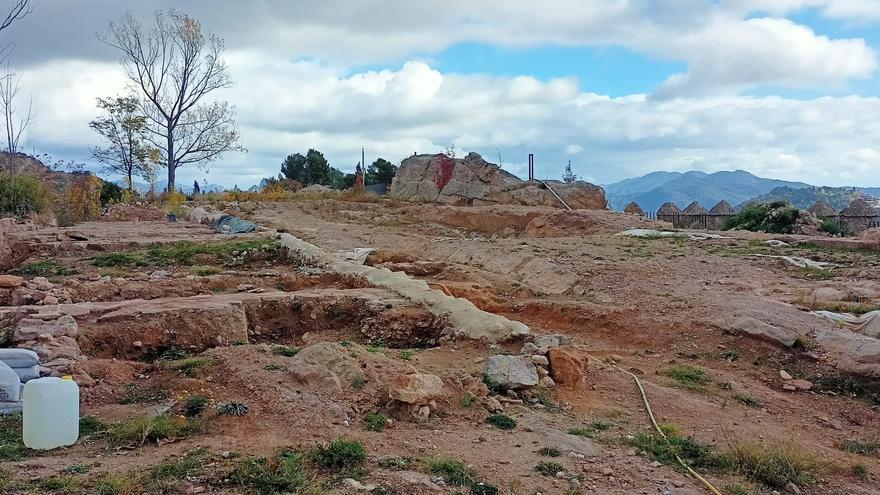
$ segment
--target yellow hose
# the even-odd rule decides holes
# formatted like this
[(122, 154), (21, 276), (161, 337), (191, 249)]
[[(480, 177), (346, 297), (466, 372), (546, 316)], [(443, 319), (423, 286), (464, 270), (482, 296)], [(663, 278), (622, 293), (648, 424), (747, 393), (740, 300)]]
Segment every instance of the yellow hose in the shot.
[[(608, 363), (613, 367), (631, 376), (634, 380), (639, 390), (646, 410), (649, 418), (653, 426), (657, 432), (663, 439), (670, 448), (669, 439), (660, 427), (656, 420), (650, 405), (644, 388), (639, 378), (633, 373), (612, 363)], [(673, 454), (678, 463), (689, 473), (701, 482), (715, 495), (723, 495), (720, 491), (713, 486), (709, 481), (695, 471), (682, 459), (677, 454)], [(597, 361), (602, 361), (592, 356), (588, 357)]]

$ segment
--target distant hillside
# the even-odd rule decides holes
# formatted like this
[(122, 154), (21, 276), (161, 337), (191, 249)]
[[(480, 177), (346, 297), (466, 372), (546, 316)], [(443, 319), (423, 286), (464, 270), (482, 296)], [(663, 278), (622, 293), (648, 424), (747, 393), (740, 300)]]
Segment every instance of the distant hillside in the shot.
[(694, 171), (684, 173), (666, 172), (656, 172), (642, 177), (625, 180), (605, 187), (607, 197), (612, 208), (619, 211), (631, 201), (635, 201), (646, 211), (655, 211), (665, 202), (670, 201), (683, 208), (693, 201), (699, 201), (708, 210), (723, 199), (734, 205), (744, 202), (757, 196), (765, 194), (778, 187), (789, 187), (796, 189), (810, 187), (809, 184), (761, 178), (742, 170), (732, 172), (726, 171), (709, 174), (704, 172)]
[[(839, 211), (847, 207), (854, 199), (863, 198), (876, 198), (880, 192), (880, 188), (831, 187), (814, 187), (802, 188), (778, 187), (765, 194), (757, 196), (738, 205), (737, 209), (750, 202), (768, 202), (780, 200), (784, 200), (801, 209), (807, 209), (817, 202), (824, 201)], [(866, 192), (871, 190), (874, 194)]]

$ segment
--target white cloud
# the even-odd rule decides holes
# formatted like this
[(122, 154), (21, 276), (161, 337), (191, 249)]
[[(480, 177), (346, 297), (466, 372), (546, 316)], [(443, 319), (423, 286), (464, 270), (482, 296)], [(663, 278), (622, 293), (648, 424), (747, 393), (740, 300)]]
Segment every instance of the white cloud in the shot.
[[(780, 17), (807, 8), (819, 8), (826, 16), (851, 21), (880, 20), (880, 2), (873, 0), (725, 0), (720, 5), (714, 0), (548, 0), (539, 3), (502, 0), (423, 0), (415, 3), (399, 0), (377, 2), (342, 0), (262, 0), (258, 2), (211, 1), (175, 2), (168, 0), (145, 0), (134, 4), (100, 0), (43, 0), (33, 15), (18, 24), (16, 57), (26, 62), (59, 56), (108, 59), (116, 54), (95, 40), (94, 33), (106, 30), (106, 24), (130, 8), (147, 21), (152, 10), (171, 5), (184, 9), (203, 21), (205, 27), (226, 37), (231, 50), (257, 52), (281, 60), (313, 57), (340, 70), (356, 65), (395, 62), (411, 58), (416, 54), (432, 54), (459, 42), (479, 42), (508, 47), (559, 45), (572, 46), (620, 46), (636, 52), (687, 63), (688, 71), (670, 78), (661, 89), (668, 96), (737, 91), (767, 85), (807, 88), (841, 85), (876, 72), (876, 53), (860, 39), (831, 39)], [(755, 18), (755, 14), (773, 16), (765, 19)], [(528, 85), (510, 90), (528, 91)]]
[[(806, 101), (774, 97), (711, 96), (658, 100), (641, 95), (610, 97), (581, 91), (569, 78), (544, 82), (528, 77), (469, 76), (443, 73), (421, 61), (409, 61), (396, 70), (370, 71), (346, 75), (315, 62), (285, 62), (255, 53), (234, 52), (229, 55), (235, 87), (217, 94), (237, 104), (243, 143), (249, 154), (230, 154), (214, 165), (208, 180), (228, 185), (249, 185), (277, 172), (284, 155), (314, 147), (324, 152), (334, 165), (350, 171), (359, 159), (361, 145), (367, 148), (368, 161), (380, 156), (397, 161), (415, 152), (436, 153), (453, 143), (460, 152), (477, 151), (493, 162), (499, 150), (513, 171), (530, 151), (536, 154), (540, 176), (557, 177), (569, 157), (577, 174), (606, 182), (658, 169), (746, 169), (760, 175), (838, 185), (847, 183), (876, 184), (876, 169), (865, 165), (880, 138), (880, 99), (862, 97), (820, 98)], [(95, 114), (94, 97), (114, 94), (125, 85), (115, 64), (69, 60), (45, 63), (26, 74), (27, 89), (39, 93), (37, 105), (40, 117), (26, 143), (44, 151), (63, 150), (84, 157), (96, 138), (86, 125)], [(197, 169), (181, 169), (181, 181), (204, 177)], [(589, 149), (588, 155), (570, 152)]]

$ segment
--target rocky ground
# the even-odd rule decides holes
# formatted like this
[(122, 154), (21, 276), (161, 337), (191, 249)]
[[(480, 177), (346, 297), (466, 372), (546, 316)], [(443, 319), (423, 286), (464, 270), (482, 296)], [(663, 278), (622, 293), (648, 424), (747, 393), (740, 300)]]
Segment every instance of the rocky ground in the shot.
[[(82, 389), (83, 436), (76, 446), (49, 452), (30, 452), (18, 443), (19, 420), (8, 417), (0, 427), (3, 493), (313, 493), (695, 494), (712, 492), (675, 462), (676, 452), (723, 493), (875, 494), (880, 467), (880, 352), (877, 335), (817, 316), (812, 310), (871, 312), (880, 302), (880, 251), (819, 247), (804, 237), (744, 233), (700, 240), (615, 235), (629, 227), (663, 227), (628, 215), (586, 210), (571, 213), (543, 207), (461, 207), (406, 203), (319, 201), (217, 205), (270, 229), (232, 238), (195, 223), (142, 220), (103, 221), (61, 229), (24, 229), (15, 242), (27, 244), (29, 256), (0, 278), (0, 326), (7, 344), (36, 350), (46, 373), (72, 373)], [(528, 324), (530, 335), (503, 340), (494, 332), (474, 341), (474, 320), (505, 330)], [(638, 377), (670, 444), (654, 432), (633, 376)], [(800, 258), (831, 264), (826, 268), (794, 266)], [(446, 307), (472, 315), (461, 319)]]

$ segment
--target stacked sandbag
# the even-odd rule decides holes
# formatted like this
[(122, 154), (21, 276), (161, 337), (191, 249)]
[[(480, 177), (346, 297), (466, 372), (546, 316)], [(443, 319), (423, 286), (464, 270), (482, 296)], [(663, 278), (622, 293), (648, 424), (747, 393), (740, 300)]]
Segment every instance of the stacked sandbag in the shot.
[(21, 412), (22, 408), (20, 400), (22, 384), (18, 376), (10, 366), (0, 361), (0, 414), (11, 414)]
[(26, 383), (26, 382), (40, 377), (40, 364), (38, 355), (34, 351), (27, 349), (22, 349), (11, 348), (7, 349), (0, 349), (0, 361), (10, 368), (18, 377), (21, 383)]

